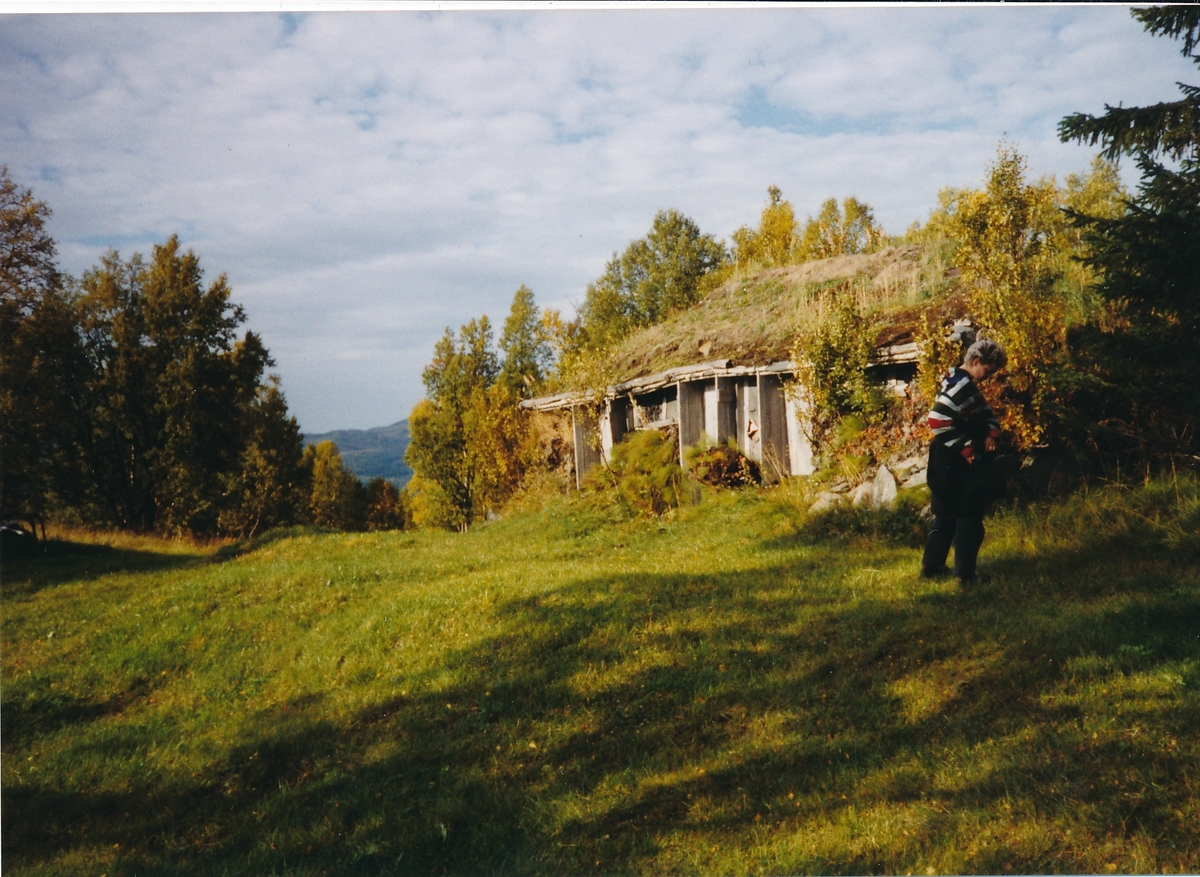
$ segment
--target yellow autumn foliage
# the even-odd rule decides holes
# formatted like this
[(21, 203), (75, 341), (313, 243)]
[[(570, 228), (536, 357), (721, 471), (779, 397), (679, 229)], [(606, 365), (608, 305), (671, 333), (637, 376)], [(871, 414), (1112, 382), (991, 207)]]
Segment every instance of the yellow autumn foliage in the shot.
[(1053, 365), (1064, 350), (1066, 322), (1063, 301), (1055, 287), (1061, 273), (1066, 228), (1054, 179), (1025, 182), (1025, 160), (1015, 149), (1000, 147), (984, 190), (961, 193), (953, 217), (953, 231), (960, 243), (955, 259), (972, 296), (972, 309), (984, 335), (1002, 344), (1009, 354), (1007, 385), (1004, 395), (1007, 430), (1018, 447), (1029, 447), (1042, 441), (1048, 426), (1047, 402), (1053, 391), (1048, 379)]

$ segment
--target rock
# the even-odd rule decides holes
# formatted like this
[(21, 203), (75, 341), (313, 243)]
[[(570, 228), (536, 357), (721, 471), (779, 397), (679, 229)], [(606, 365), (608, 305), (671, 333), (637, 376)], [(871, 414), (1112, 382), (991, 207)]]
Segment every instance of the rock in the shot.
[(903, 489), (909, 489), (923, 485), (927, 483), (927, 469), (921, 469), (906, 479), (901, 485)]
[(818, 494), (814, 503), (810, 506), (809, 511), (812, 514), (819, 513), (836, 505), (841, 501), (841, 497), (834, 493), (827, 491), (823, 491)]
[(924, 469), (927, 465), (927, 457), (923, 454), (919, 454), (908, 458), (892, 466), (895, 472), (902, 473), (918, 469)]
[(892, 508), (897, 495), (897, 485), (895, 477), (886, 466), (880, 466), (875, 478), (871, 483), (870, 494), (870, 505), (875, 508)]
[(873, 482), (865, 482), (857, 486), (852, 493), (850, 499), (852, 504), (856, 507), (870, 505)]

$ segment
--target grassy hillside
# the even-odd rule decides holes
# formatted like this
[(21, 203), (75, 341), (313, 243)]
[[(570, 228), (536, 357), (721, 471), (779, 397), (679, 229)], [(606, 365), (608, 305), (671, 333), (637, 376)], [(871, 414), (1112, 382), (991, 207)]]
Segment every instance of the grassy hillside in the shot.
[(404, 486), (412, 477), (412, 470), (404, 460), (409, 441), (408, 420), (403, 420), (388, 426), (362, 430), (338, 430), (325, 433), (304, 436), (305, 443), (315, 444), (328, 440), (337, 444), (342, 458), (347, 467), (364, 482), (378, 476), (387, 479), (398, 487)]
[(1200, 856), (1200, 485), (1183, 480), (1085, 495), (1060, 505), (993, 518), (984, 554), (994, 578), (964, 593), (954, 581), (921, 582), (911, 538), (834, 535), (889, 531), (888, 521), (859, 515), (804, 521), (798, 485), (713, 498), (664, 522), (630, 521), (576, 499), (459, 534), (277, 532), (239, 549), (210, 550), (166, 543), (56, 544), (50, 556), (3, 570), (3, 871), (13, 874), (175, 874), (1197, 872)]

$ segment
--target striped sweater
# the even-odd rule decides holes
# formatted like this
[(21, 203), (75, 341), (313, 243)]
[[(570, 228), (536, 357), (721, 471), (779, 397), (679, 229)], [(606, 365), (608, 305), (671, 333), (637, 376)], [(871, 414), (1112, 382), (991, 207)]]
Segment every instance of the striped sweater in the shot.
[(966, 371), (957, 367), (948, 371), (942, 380), (936, 400), (929, 414), (929, 425), (934, 435), (934, 443), (962, 451), (969, 459), (973, 454), (974, 443), (989, 435), (997, 439), (1000, 434), (999, 423), (974, 382)]

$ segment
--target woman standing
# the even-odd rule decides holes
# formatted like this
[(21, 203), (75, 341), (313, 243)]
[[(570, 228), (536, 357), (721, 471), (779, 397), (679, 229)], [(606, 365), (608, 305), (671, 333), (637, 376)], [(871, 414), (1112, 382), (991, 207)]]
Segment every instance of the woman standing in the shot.
[(929, 415), (929, 423), (934, 435), (930, 448), (927, 479), (932, 496), (933, 523), (927, 537), (921, 572), (922, 577), (936, 577), (947, 572), (946, 561), (950, 548), (954, 547), (954, 573), (964, 584), (975, 580), (976, 560), (984, 538), (983, 516), (987, 505), (998, 496), (982, 470), (992, 468), (986, 456), (995, 453), (1000, 435), (999, 423), (979, 391), (977, 384), (1006, 366), (1008, 356), (997, 342), (982, 339), (971, 345), (965, 353), (962, 365), (949, 371), (942, 381), (937, 397)]

